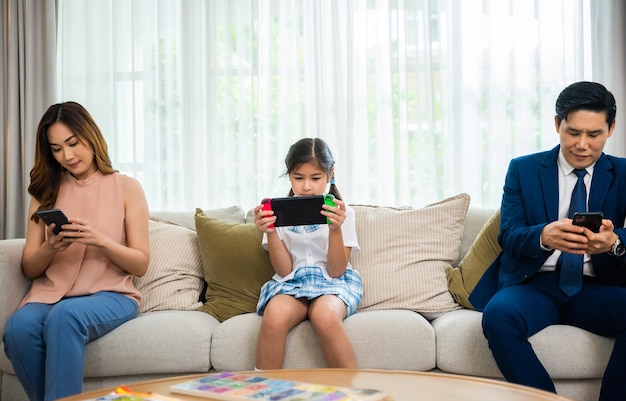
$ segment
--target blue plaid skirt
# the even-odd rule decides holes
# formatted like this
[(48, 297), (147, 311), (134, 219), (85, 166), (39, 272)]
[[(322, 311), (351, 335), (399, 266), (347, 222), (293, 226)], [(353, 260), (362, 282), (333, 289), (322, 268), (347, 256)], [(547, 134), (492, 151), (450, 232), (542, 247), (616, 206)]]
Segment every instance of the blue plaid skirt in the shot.
[(262, 316), (266, 306), (270, 299), (279, 294), (285, 294), (294, 296), (296, 298), (305, 298), (311, 300), (321, 296), (330, 294), (335, 295), (341, 299), (346, 305), (347, 313), (346, 317), (351, 315), (356, 309), (361, 300), (363, 293), (362, 282), (359, 273), (352, 269), (346, 269), (345, 273), (340, 277), (329, 280), (325, 278), (320, 267), (316, 266), (298, 267), (295, 271), (294, 277), (283, 282), (279, 282), (272, 279), (264, 284), (261, 290), (259, 300), (257, 306), (257, 313)]

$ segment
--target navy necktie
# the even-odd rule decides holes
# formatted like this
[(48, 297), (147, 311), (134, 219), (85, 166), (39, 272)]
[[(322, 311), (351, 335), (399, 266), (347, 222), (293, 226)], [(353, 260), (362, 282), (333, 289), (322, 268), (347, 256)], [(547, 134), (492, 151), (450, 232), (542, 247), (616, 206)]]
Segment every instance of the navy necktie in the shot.
[[(561, 255), (561, 264), (559, 281), (559, 285), (563, 292), (569, 296), (573, 295), (579, 291), (582, 285), (582, 279), (583, 261), (584, 255), (579, 255), (563, 252)], [(574, 172), (578, 178), (572, 193), (569, 212), (569, 218), (573, 217), (574, 212), (582, 212), (586, 211), (587, 194), (584, 179), (586, 173), (586, 169), (575, 169)]]

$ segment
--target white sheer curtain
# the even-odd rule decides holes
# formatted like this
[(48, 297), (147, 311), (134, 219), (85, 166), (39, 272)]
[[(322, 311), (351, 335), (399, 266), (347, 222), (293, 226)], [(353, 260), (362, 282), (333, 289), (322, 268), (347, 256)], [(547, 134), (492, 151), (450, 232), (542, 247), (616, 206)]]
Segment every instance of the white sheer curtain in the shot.
[(90, 110), (106, 135), (116, 169), (142, 180), (152, 210), (188, 210), (235, 205), (250, 209), (264, 197), (286, 195), (289, 182), (282, 176), (284, 157), (290, 144), (304, 136), (324, 137), (335, 154), (337, 186), (348, 202), (420, 206), (460, 192), (469, 192), (474, 206), (498, 207), (506, 168), (513, 156), (550, 148), (559, 142), (552, 123), (555, 97), (566, 84), (591, 77), (590, 20), (588, 0), (531, 1), (523, 0), (299, 0), (181, 0), (59, 0), (59, 100), (77, 100)]

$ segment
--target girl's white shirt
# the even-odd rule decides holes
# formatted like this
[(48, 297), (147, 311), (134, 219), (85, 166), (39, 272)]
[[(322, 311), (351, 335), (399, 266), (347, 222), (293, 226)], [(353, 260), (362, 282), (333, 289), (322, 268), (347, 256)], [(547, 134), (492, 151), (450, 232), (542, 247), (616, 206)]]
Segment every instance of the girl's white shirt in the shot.
[[(306, 266), (319, 266), (327, 279), (332, 280), (327, 267), (328, 241), (329, 229), (327, 224), (321, 224), (317, 230), (310, 232), (303, 228), (297, 233), (289, 229), (292, 227), (275, 227), (276, 231), (279, 237), (284, 243), (291, 256), (292, 262), (292, 271), (287, 275), (283, 277), (277, 274), (273, 275), (273, 279), (280, 282), (291, 279), (294, 276), (296, 268)], [(356, 233), (356, 229), (355, 212), (350, 206), (346, 205), (346, 218), (342, 225), (342, 234), (344, 242), (344, 247), (351, 247), (351, 255), (360, 251)], [(267, 250), (268, 246), (267, 234), (263, 234), (262, 246)], [(347, 268), (352, 269), (349, 262)]]

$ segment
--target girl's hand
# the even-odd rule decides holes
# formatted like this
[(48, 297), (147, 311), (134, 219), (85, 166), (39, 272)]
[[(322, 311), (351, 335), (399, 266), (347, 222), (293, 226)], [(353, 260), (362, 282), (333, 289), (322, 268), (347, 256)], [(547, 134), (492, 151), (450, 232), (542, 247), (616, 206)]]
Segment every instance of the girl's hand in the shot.
[(335, 207), (325, 204), (321, 207), (323, 207), (322, 215), (326, 216), (330, 221), (331, 224), (328, 225), (330, 231), (340, 230), (342, 225), (345, 220), (346, 216), (346, 211), (345, 204), (342, 200), (334, 199)]
[(271, 233), (275, 232), (275, 228), (270, 227), (276, 220), (273, 210), (263, 210), (263, 205), (261, 204), (254, 208), (254, 222), (257, 227), (261, 232), (266, 233)]

